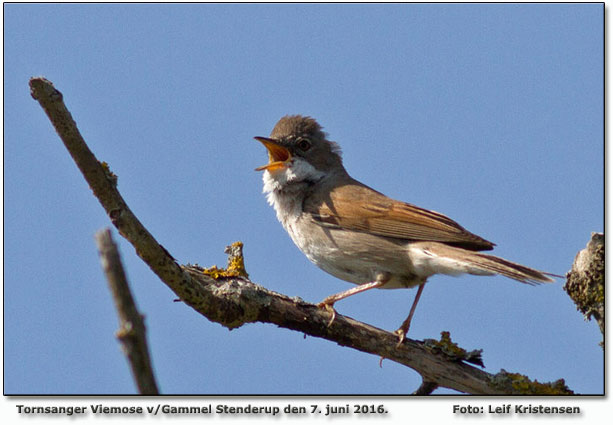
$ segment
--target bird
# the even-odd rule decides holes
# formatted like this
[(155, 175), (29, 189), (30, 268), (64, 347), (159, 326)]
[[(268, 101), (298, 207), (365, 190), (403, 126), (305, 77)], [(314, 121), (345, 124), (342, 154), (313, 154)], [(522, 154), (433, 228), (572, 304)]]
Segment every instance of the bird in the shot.
[(408, 316), (396, 331), (400, 345), (408, 332), (416, 308), (428, 278), (436, 274), (455, 276), (463, 274), (478, 275), (502, 275), (520, 282), (530, 284), (553, 282), (554, 274), (541, 271), (498, 257), (480, 252), (494, 249), (495, 244), (467, 230), (455, 221), (442, 214), (391, 198), (351, 177), (343, 165), (341, 150), (337, 143), (329, 140), (327, 134), (314, 118), (301, 115), (286, 115), (277, 122), (269, 137), (254, 137), (267, 148), (269, 163), (254, 169), (263, 172), (263, 190), (278, 219), (295, 244), (310, 261), (326, 272), (340, 279), (358, 285), (348, 290), (328, 296), (317, 305), (331, 312), (330, 326), (336, 316), (333, 304), (347, 297), (372, 289), (418, 288)]

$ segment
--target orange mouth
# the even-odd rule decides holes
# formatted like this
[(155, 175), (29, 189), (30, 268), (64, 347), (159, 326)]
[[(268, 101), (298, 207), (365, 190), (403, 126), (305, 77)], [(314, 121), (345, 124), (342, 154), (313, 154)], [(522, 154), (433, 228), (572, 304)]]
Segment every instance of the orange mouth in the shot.
[(263, 166), (256, 168), (255, 171), (260, 171), (264, 170), (273, 171), (287, 167), (292, 158), (290, 152), (273, 139), (262, 137), (255, 137), (255, 139), (262, 143), (267, 148), (269, 156), (269, 163)]

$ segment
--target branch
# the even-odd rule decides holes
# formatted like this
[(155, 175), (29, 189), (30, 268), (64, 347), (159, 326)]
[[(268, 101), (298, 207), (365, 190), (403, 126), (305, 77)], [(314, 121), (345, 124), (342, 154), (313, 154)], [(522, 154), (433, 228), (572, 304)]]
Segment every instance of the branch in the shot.
[[(568, 294), (577, 306), (577, 309), (583, 313), (586, 320), (590, 320), (592, 317), (597, 321), (604, 339), (605, 314), (604, 305), (604, 289), (605, 281), (604, 277), (605, 259), (604, 234), (600, 233), (592, 233), (591, 238), (585, 249), (578, 252), (573, 263), (571, 271), (566, 274), (567, 280), (563, 288)], [(602, 341), (601, 346), (605, 347)]]
[[(447, 355), (445, 349), (438, 348), (434, 349), (422, 342), (406, 339), (399, 347), (397, 335), (357, 321), (339, 314), (329, 327), (330, 313), (310, 303), (270, 291), (250, 281), (244, 276), (212, 278), (197, 267), (180, 266), (142, 225), (130, 210), (116, 188), (117, 177), (109, 171), (107, 164), (98, 161), (86, 145), (62, 99), (62, 94), (53, 87), (52, 83), (43, 78), (32, 78), (30, 82), (31, 94), (41, 105), (93, 191), (119, 232), (135, 247), (137, 254), (182, 301), (212, 321), (232, 329), (251, 322), (266, 322), (332, 341), (340, 345), (386, 358), (416, 370), (429, 386), (436, 385), (471, 394), (538, 394), (555, 392), (559, 394), (569, 392), (561, 380), (551, 384), (542, 384), (527, 380), (525, 376), (503, 372), (493, 375), (464, 363), (456, 357)], [(442, 345), (446, 345), (447, 341), (440, 340)]]
[(120, 320), (120, 330), (116, 333), (124, 352), (128, 358), (132, 373), (141, 394), (154, 395), (159, 394), (152, 368), (147, 343), (143, 316), (138, 312), (130, 289), (127, 280), (117, 247), (112, 238), (110, 228), (96, 233), (95, 237), (101, 259), (102, 266), (110, 288)]
[(435, 383), (426, 381), (422, 381), (422, 383), (418, 389), (412, 394), (414, 395), (418, 395), (422, 396), (429, 395), (439, 386)]

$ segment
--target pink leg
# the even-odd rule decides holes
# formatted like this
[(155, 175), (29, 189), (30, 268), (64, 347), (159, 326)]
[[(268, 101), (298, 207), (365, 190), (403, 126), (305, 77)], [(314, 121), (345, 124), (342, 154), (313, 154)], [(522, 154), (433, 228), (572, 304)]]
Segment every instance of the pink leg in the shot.
[(379, 287), (383, 285), (389, 281), (389, 278), (385, 279), (379, 278), (375, 281), (359, 285), (350, 289), (327, 297), (321, 302), (317, 304), (319, 308), (324, 308), (330, 312), (331, 318), (327, 326), (329, 327), (333, 322), (336, 316), (336, 313), (333, 307), (334, 303), (355, 294), (371, 289)]
[(425, 286), (425, 282), (420, 285), (418, 289), (413, 303), (408, 316), (406, 320), (402, 324), (400, 328), (395, 332), (399, 335), (399, 339), (398, 346), (404, 341), (405, 336), (409, 329), (411, 322), (413, 316), (417, 305), (422, 293)]
[(363, 284), (359, 285), (348, 290), (329, 296), (317, 305), (322, 308), (324, 305), (328, 305), (332, 306), (336, 302), (355, 294), (374, 288), (381, 286), (388, 281), (376, 281)]

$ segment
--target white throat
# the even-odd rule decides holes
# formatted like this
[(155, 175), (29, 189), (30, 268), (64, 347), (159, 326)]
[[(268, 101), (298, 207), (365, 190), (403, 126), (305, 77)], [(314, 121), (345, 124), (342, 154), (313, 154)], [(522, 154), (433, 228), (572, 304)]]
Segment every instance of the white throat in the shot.
[(308, 186), (317, 182), (325, 176), (324, 172), (318, 170), (306, 161), (299, 158), (294, 158), (290, 166), (273, 171), (266, 170), (263, 175), (263, 179), (264, 185), (263, 192), (267, 194), (267, 202), (275, 209), (277, 217), (287, 231), (292, 235), (292, 225), (299, 217), (302, 212), (302, 204)]

